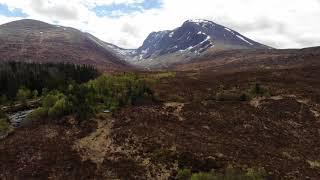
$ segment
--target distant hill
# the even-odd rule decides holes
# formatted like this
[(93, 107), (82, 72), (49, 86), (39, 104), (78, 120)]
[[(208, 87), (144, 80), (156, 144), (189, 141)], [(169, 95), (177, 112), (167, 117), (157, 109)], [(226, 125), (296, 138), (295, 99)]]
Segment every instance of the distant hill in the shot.
[(65, 27), (48, 24), (40, 21), (25, 19), (4, 24), (0, 26), (0, 51), (1, 61), (13, 61), (36, 62), (62, 62), (80, 64), (88, 64), (95, 65), (102, 69), (110, 71), (115, 70), (122, 69), (131, 67), (126, 62), (121, 60), (117, 55), (97, 43), (91, 35), (69, 27)]

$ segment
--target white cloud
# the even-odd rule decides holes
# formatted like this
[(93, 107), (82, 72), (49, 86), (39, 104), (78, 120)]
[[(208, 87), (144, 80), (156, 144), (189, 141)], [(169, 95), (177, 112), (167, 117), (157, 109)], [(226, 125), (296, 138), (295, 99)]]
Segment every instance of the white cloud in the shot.
[[(10, 9), (18, 8), (22, 9), (24, 13), (28, 14), (28, 18), (41, 20), (52, 23), (58, 21), (60, 25), (71, 26), (89, 32), (105, 41), (121, 46), (129, 48), (135, 48), (139, 46), (150, 32), (168, 29), (172, 29), (181, 25), (185, 20), (195, 18), (202, 18), (212, 20), (220, 24), (231, 28), (256, 41), (279, 48), (297, 48), (320, 45), (320, 24), (318, 23), (320, 15), (320, 0), (314, 0), (303, 1), (299, 0), (244, 0), (240, 1), (236, 0), (190, 0), (186, 1), (176, 0), (163, 0), (162, 8), (158, 9), (145, 10), (129, 14), (116, 13), (121, 16), (117, 18), (111, 17), (98, 17), (91, 9), (97, 5), (128, 4), (140, 3), (144, 0), (37, 0), (0, 0), (0, 3), (7, 4)], [(11, 19), (0, 16), (0, 23), (10, 21)]]

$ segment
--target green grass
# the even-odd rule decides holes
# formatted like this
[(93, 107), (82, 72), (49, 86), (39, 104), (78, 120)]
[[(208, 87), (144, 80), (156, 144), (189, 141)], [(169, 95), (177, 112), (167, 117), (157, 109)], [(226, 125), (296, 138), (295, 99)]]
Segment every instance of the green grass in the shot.
[(159, 72), (161, 73), (152, 74), (151, 76), (157, 79), (170, 78), (172, 78), (176, 76), (176, 72)]
[(192, 175), (192, 173), (190, 169), (179, 169), (176, 177), (178, 180), (186, 180), (190, 179), (190, 178)]
[(172, 78), (176, 77), (176, 72), (164, 71), (166, 72), (161, 72), (149, 74), (143, 76), (143, 79), (148, 83), (153, 84), (159, 81), (160, 80), (168, 78)]

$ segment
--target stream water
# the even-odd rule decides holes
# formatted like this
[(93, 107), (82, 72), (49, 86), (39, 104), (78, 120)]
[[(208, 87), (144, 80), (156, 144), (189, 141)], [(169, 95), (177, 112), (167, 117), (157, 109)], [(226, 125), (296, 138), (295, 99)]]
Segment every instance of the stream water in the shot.
[(27, 124), (25, 123), (27, 115), (33, 111), (34, 110), (23, 110), (25, 111), (20, 111), (9, 115), (9, 119), (12, 126), (15, 128), (21, 127), (23, 124)]

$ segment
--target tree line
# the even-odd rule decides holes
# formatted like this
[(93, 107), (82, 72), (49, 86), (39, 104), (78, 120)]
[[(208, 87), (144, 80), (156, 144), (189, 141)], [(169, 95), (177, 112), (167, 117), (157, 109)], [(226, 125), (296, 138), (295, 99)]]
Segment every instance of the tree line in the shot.
[(36, 96), (41, 94), (45, 91), (49, 91), (55, 89), (63, 90), (69, 86), (69, 84), (78, 84), (86, 82), (99, 76), (99, 72), (93, 67), (89, 65), (79, 65), (60, 63), (56, 64), (52, 63), (36, 64), (38, 63), (12, 62), (2, 62), (0, 65), (0, 91), (1, 95), (0, 100), (4, 101), (7, 100), (15, 100), (18, 94), (20, 96), (26, 95), (31, 96)]

